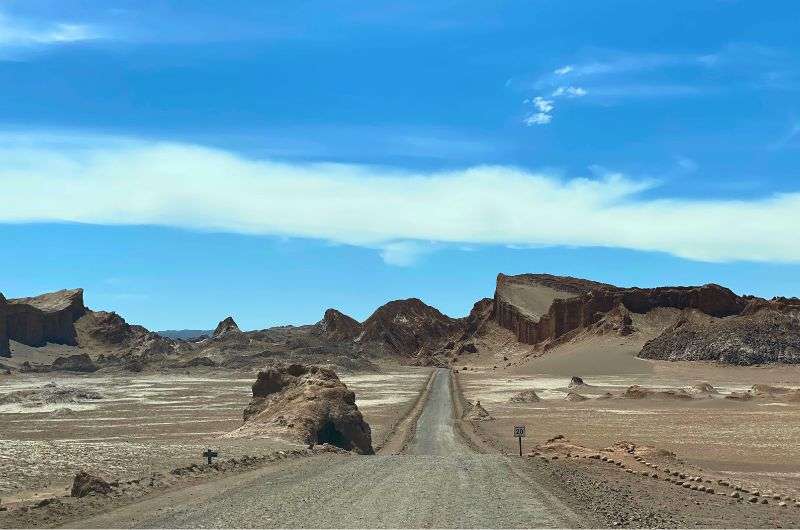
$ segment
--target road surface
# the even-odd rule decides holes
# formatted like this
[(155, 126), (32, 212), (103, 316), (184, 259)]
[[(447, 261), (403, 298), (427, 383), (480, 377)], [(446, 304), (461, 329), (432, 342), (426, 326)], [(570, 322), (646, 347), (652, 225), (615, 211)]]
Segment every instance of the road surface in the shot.
[(159, 527), (186, 528), (219, 527), (253, 528), (258, 527), (376, 527), (576, 527), (581, 523), (573, 513), (529, 478), (515, 471), (507, 457), (474, 453), (463, 441), (454, 425), (450, 372), (438, 369), (413, 437), (403, 455), (355, 456), (328, 455), (296, 460), (176, 491), (76, 523), (76, 527)]

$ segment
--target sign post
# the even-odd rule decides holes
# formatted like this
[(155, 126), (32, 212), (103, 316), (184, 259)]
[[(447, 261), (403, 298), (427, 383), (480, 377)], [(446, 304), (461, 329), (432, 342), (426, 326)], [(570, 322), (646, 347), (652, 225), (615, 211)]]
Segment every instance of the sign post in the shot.
[(514, 437), (517, 437), (519, 442), (519, 455), (523, 457), (522, 448), (522, 438), (526, 436), (525, 431), (525, 425), (519, 426), (514, 426)]
[(217, 457), (218, 457), (218, 452), (213, 450), (209, 448), (207, 448), (202, 454), (203, 457), (207, 458), (208, 464), (211, 465), (212, 463), (212, 458)]

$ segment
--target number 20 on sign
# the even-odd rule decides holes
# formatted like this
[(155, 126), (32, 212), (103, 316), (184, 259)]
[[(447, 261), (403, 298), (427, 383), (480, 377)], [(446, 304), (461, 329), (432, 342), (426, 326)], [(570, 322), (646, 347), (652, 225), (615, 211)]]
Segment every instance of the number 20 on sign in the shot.
[(519, 453), (521, 457), (522, 455), (522, 438), (526, 436), (525, 431), (525, 427), (526, 426), (523, 425), (519, 426), (515, 426), (514, 429), (514, 437), (517, 437), (519, 442)]

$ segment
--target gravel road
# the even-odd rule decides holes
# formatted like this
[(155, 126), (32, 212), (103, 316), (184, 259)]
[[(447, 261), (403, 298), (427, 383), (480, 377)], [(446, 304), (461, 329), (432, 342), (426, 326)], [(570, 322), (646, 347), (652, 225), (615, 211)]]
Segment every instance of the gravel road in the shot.
[(162, 527), (185, 528), (221, 527), (291, 527), (304, 528), (327, 527), (576, 527), (582, 523), (568, 508), (519, 471), (511, 460), (503, 456), (474, 453), (461, 439), (454, 425), (450, 373), (441, 368), (435, 376), (427, 401), (417, 423), (415, 434), (403, 455), (371, 456), (328, 455), (292, 461), (172, 492), (89, 519), (75, 522), (76, 527)]

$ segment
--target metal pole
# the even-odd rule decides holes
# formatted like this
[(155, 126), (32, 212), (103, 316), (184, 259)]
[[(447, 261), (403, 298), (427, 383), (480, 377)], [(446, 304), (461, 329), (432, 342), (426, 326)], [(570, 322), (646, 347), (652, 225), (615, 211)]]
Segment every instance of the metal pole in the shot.
[(523, 456), (522, 449), (522, 437), (518, 437), (519, 443), (519, 454), (521, 458)]

